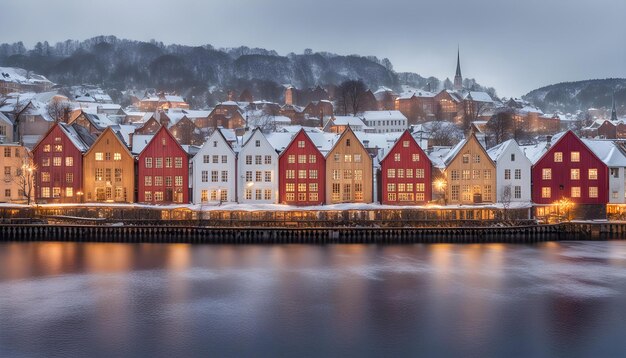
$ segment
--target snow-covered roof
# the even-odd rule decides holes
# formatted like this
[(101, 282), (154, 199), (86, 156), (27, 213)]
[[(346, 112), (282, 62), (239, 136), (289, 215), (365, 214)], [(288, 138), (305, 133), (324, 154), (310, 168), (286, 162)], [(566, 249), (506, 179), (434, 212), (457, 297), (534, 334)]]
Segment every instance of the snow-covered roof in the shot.
[(132, 150), (131, 151), (132, 153), (137, 154), (141, 153), (148, 144), (152, 139), (154, 136), (154, 134), (150, 134), (146, 135), (142, 134), (138, 134), (133, 136)]
[(368, 121), (373, 120), (404, 120), (408, 119), (399, 111), (397, 110), (384, 110), (380, 111), (364, 111), (361, 116), (364, 120)]
[(11, 82), (23, 84), (30, 84), (47, 83), (52, 84), (52, 82), (42, 75), (37, 74), (31, 71), (26, 70), (21, 68), (11, 67), (0, 67), (0, 81)]
[(409, 99), (415, 96), (416, 97), (430, 98), (436, 96), (436, 94), (428, 91), (418, 90), (414, 90), (410, 91), (404, 92), (397, 98), (400, 99)]
[(442, 169), (446, 168), (444, 160), (448, 155), (452, 147), (446, 146), (433, 146), (427, 153), (429, 158), (435, 167)]
[(334, 116), (333, 121), (334, 125), (341, 126), (361, 127), (365, 127), (366, 126), (362, 119), (358, 117), (348, 116)]
[[(548, 149), (547, 141), (541, 141), (533, 145), (520, 146), (520, 148), (533, 165), (547, 152), (549, 148)], [(551, 145), (553, 145), (567, 132), (561, 132), (554, 135), (551, 140)]]
[(485, 92), (477, 91), (470, 91), (465, 94), (464, 99), (470, 99), (476, 102), (482, 102), (493, 103), (493, 100), (489, 94)]
[(0, 122), (3, 122), (8, 125), (13, 125), (12, 121), (5, 115), (1, 112), (0, 113)]
[(443, 158), (443, 163), (445, 166), (449, 165), (449, 164), (468, 141), (469, 137), (467, 137), (462, 140), (455, 146), (449, 151), (445, 158)]
[(132, 125), (124, 125), (118, 124), (113, 126), (113, 127), (122, 137), (126, 143), (130, 143), (130, 138), (131, 134), (133, 134), (137, 128), (138, 127), (136, 127)]
[(108, 118), (105, 114), (98, 114), (83, 112), (84, 116), (93, 124), (100, 129), (103, 129), (107, 127), (115, 125), (115, 123)]
[(486, 151), (487, 152), (491, 159), (495, 162), (497, 162), (506, 151), (509, 147), (514, 146), (519, 148), (518, 144), (517, 143), (514, 139), (510, 139), (495, 146)]
[(95, 140), (95, 139), (87, 130), (87, 129), (79, 125), (69, 125), (65, 123), (59, 122), (59, 127), (79, 150), (84, 153), (88, 150)]
[(626, 167), (626, 155), (620, 150), (615, 142), (608, 140), (601, 140), (581, 139), (585, 145), (590, 148), (593, 153), (605, 163), (608, 167)]

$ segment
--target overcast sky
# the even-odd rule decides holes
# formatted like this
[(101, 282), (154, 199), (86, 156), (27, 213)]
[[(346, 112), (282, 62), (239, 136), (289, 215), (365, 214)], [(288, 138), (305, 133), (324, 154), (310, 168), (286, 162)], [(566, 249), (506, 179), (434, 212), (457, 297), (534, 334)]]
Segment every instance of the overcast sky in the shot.
[(408, 71), (445, 78), (454, 76), (457, 44), (460, 48), (463, 77), (472, 77), (482, 84), (495, 87), (501, 96), (521, 95), (537, 87), (558, 82), (611, 77), (626, 77), (626, 0), (427, 0), (318, 0), (203, 0), (112, 0), (100, 1), (78, 0), (0, 0), (0, 42), (23, 41), (29, 49), (38, 41), (56, 42), (68, 39), (84, 39), (99, 35), (111, 35), (136, 40), (155, 40), (190, 45), (212, 44), (216, 47), (234, 47), (242, 45), (272, 49), (282, 55), (292, 52), (300, 53), (305, 48), (342, 54), (373, 55), (390, 58), (396, 71)]

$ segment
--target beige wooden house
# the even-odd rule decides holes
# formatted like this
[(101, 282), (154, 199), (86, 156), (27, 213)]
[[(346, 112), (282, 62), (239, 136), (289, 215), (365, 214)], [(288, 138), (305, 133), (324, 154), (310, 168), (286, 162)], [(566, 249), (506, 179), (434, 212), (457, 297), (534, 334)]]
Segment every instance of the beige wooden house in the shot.
[(91, 147), (85, 154), (83, 160), (83, 179), (84, 197), (86, 202), (111, 202), (130, 203), (134, 202), (134, 188), (135, 170), (134, 159), (123, 140), (115, 131), (108, 127), (98, 138)]
[(445, 167), (445, 174), (447, 182), (445, 199), (448, 204), (468, 204), (495, 203), (496, 199), (496, 168), (495, 164), (472, 132), (469, 136), (452, 149), (444, 161)]
[(326, 204), (347, 203), (371, 203), (373, 199), (373, 166), (372, 159), (365, 148), (355, 135), (349, 125), (326, 156)]

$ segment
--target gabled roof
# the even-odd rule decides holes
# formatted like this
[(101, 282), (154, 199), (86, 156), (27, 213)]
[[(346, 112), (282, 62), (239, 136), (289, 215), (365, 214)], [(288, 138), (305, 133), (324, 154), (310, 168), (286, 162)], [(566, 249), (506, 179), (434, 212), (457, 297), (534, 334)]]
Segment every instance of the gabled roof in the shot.
[(455, 158), (459, 153), (464, 146), (471, 140), (475, 140), (479, 147), (483, 152), (488, 160), (495, 166), (494, 162), (491, 158), (474, 133), (472, 132), (469, 136), (457, 144), (449, 153), (444, 159), (444, 163), (447, 168), (450, 164)]
[[(523, 153), (521, 148), (514, 139), (510, 139), (495, 146), (489, 149), (487, 152), (491, 159), (497, 164), (498, 161), (506, 151), (509, 148), (517, 147), (517, 150)], [(530, 162), (524, 154), (524, 160), (528, 160), (530, 164)]]
[(581, 139), (582, 142), (600, 159), (609, 167), (626, 167), (626, 155), (615, 142), (608, 140), (601, 140)]
[[(296, 134), (292, 136), (289, 142), (284, 148), (279, 155), (279, 158), (286, 152), (288, 148), (290, 148), (293, 144), (296, 138), (301, 134), (303, 134), (318, 152), (323, 158), (324, 156), (321, 151), (316, 145), (314, 141), (312, 140), (304, 129), (299, 130)], [(274, 147), (276, 150), (280, 150), (278, 148)]]
[(84, 127), (77, 125), (71, 125), (61, 122), (55, 122), (48, 130), (40, 139), (37, 143), (32, 150), (34, 152), (48, 135), (56, 128), (58, 127), (62, 133), (68, 137), (72, 143), (77, 149), (83, 153), (87, 152), (94, 143), (96, 138), (87, 131)]
[(364, 111), (360, 116), (365, 120), (396, 120), (398, 119), (403, 120), (407, 119), (400, 111), (396, 110), (384, 110), (380, 111)]
[(116, 139), (117, 139), (119, 143), (130, 157), (133, 158), (133, 156), (129, 149), (127, 145), (119, 133), (115, 131), (112, 127), (107, 127), (97, 138), (95, 141), (87, 151), (84, 155), (87, 155), (92, 151), (96, 144), (104, 138), (108, 132), (111, 132)]
[(186, 152), (171, 133), (168, 129), (162, 126), (142, 150), (139, 154), (140, 158), (142, 156), (145, 151), (154, 141), (159, 135), (163, 130), (165, 133), (170, 139), (181, 151)]
[(350, 126), (348, 126), (339, 137), (332, 147), (328, 152), (325, 157), (327, 158), (334, 149), (341, 143), (342, 139), (350, 133), (352, 134), (358, 143), (359, 147), (360, 145), (362, 149), (365, 153), (368, 153), (367, 157), (371, 160), (373, 159), (369, 156), (369, 153), (362, 143), (355, 134)]
[(415, 145), (422, 154), (423, 154), (422, 157), (426, 157), (429, 162), (431, 162), (431, 161), (412, 135), (411, 136), (411, 132), (407, 129), (401, 134), (390, 149), (390, 150), (386, 152), (382, 159), (379, 161), (381, 164), (388, 158), (390, 153), (397, 147), (395, 146), (401, 145), (401, 142), (405, 140), (402, 138), (408, 137)]
[(467, 100), (471, 100), (477, 102), (481, 102), (492, 103), (494, 102), (490, 95), (489, 94), (485, 92), (474, 91), (470, 91), (465, 94), (464, 99)]
[(551, 138), (554, 143), (548, 149), (546, 145), (547, 142), (543, 142), (543, 145), (538, 146), (541, 149), (533, 153), (532, 159), (525, 150), (525, 153), (533, 165), (535, 165), (544, 158), (546, 154), (560, 142), (564, 137), (570, 136), (574, 138), (589, 150), (590, 153), (600, 161), (603, 162), (603, 160), (590, 148), (586, 145), (584, 141), (577, 136), (570, 130), (559, 133)]

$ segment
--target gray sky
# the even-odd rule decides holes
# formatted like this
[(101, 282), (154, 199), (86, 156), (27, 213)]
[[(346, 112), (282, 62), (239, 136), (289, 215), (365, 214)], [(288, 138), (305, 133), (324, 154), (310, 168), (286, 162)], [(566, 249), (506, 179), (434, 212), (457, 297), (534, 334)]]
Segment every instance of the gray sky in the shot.
[(283, 55), (292, 52), (298, 53), (307, 48), (344, 54), (374, 55), (389, 58), (397, 71), (408, 71), (445, 78), (454, 76), (457, 43), (461, 49), (462, 70), (464, 77), (472, 77), (482, 84), (496, 87), (500, 96), (521, 95), (537, 87), (558, 82), (611, 77), (626, 77), (626, 0), (428, 0), (327, 0), (311, 1), (289, 0), (169, 0), (114, 0), (100, 1), (78, 0), (0, 0), (0, 42), (22, 41), (30, 48), (38, 41), (46, 40), (52, 43), (70, 38), (82, 40), (98, 35), (111, 35), (136, 40), (156, 40), (190, 45), (211, 44), (217, 47), (233, 47), (242, 45), (272, 49)]

